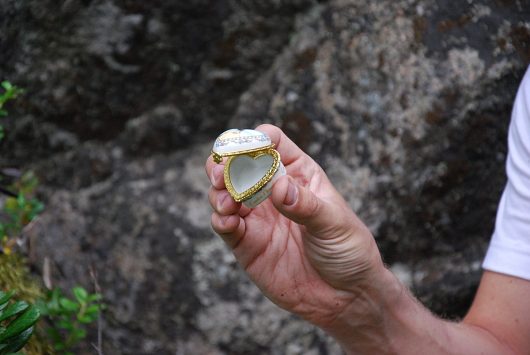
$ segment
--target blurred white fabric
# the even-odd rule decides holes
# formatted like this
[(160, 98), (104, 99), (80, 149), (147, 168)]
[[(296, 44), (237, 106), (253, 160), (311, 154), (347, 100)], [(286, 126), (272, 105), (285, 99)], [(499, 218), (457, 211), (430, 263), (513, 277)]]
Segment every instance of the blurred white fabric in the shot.
[(484, 269), (514, 276), (530, 280), (530, 68), (529, 66), (520, 86), (514, 103), (508, 137), (508, 155), (506, 166), (508, 181), (499, 204), (493, 236), (483, 265)]

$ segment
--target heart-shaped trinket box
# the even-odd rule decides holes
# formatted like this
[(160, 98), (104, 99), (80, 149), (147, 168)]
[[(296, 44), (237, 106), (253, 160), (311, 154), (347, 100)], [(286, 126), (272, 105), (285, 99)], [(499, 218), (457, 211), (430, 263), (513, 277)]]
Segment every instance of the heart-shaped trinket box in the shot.
[(243, 202), (248, 208), (254, 208), (271, 194), (273, 184), (278, 178), (286, 173), (285, 168), (281, 162), (280, 154), (274, 149), (274, 145), (266, 134), (259, 131), (248, 129), (241, 130), (237, 129), (231, 129), (224, 132), (216, 139), (212, 151), (214, 161), (220, 163), (224, 157), (228, 157), (224, 169), (224, 180), (227, 189), (236, 202)]

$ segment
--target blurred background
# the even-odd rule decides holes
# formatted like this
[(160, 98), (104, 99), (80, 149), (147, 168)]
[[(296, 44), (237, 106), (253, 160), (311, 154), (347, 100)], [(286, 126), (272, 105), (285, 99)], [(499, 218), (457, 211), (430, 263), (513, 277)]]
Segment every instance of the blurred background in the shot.
[[(202, 168), (216, 136), (227, 128), (252, 128), (265, 121), (280, 126), (296, 143), (321, 164), (346, 199), (375, 235), (386, 263), (431, 310), (447, 318), (463, 317), (471, 301), (481, 273), (480, 266), (494, 223), (496, 207), (505, 182), (506, 137), (512, 102), (530, 58), (530, 0), (392, 0), (370, 1), (340, 0), (194, 0), (182, 1), (76, 0), (54, 1), (0, 0), (0, 78), (25, 89), (25, 93), (8, 106), (10, 115), (2, 120), (7, 137), (1, 142), (0, 167), (34, 171), (40, 181), (38, 194), (46, 207), (31, 230), (30, 264), (34, 273), (41, 275), (45, 259), (50, 260), (52, 282), (67, 288), (78, 283), (92, 289), (90, 270), (95, 270), (107, 306), (101, 326), (105, 354), (341, 354), (340, 349), (320, 331), (270, 304), (241, 272), (230, 253), (210, 229), (209, 184)], [(95, 354), (88, 340), (79, 354)], [(97, 333), (93, 328), (88, 338), (93, 342)]]

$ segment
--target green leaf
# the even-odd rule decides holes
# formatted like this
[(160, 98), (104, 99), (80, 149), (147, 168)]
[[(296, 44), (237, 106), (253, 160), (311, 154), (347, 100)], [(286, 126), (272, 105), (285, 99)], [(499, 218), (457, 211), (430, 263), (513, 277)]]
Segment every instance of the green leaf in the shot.
[(29, 214), (28, 215), (30, 220), (32, 220), (39, 214), (44, 210), (44, 204), (40, 201), (34, 198), (34, 199), (31, 200), (31, 210)]
[(8, 318), (18, 314), (27, 309), (29, 306), (26, 302), (22, 301), (20, 301), (11, 305), (4, 310), (0, 316), (0, 321), (2, 321)]
[(72, 290), (76, 298), (80, 303), (84, 303), (87, 301), (88, 295), (87, 291), (84, 288), (80, 287), (74, 287), (73, 290)]
[(94, 304), (89, 306), (88, 306), (85, 312), (88, 315), (96, 314), (99, 313), (100, 309), (100, 306), (96, 304)]
[(56, 347), (57, 344), (61, 343), (62, 340), (60, 331), (54, 327), (51, 327), (46, 329), (47, 332), (49, 337), (51, 338), (54, 343), (56, 343), (54, 346), (56, 350), (62, 350)]
[(2, 81), (1, 84), (2, 87), (7, 91), (11, 90), (13, 88), (12, 84), (8, 81)]
[(84, 316), (78, 316), (77, 318), (80, 323), (87, 324), (91, 323), (96, 319), (92, 317), (87, 315), (82, 315)]
[(22, 207), (26, 205), (26, 199), (24, 195), (20, 193), (19, 193), (17, 198), (17, 202), (19, 207)]
[(16, 319), (10, 323), (4, 332), (0, 334), (0, 342), (4, 342), (4, 340), (17, 335), (32, 326), (36, 323), (40, 316), (38, 309), (34, 306), (30, 306), (25, 312)]
[(57, 351), (61, 351), (65, 349), (65, 344), (62, 343), (62, 342), (58, 342), (54, 344), (54, 349)]
[(61, 329), (70, 330), (70, 331), (74, 329), (74, 326), (71, 321), (67, 320), (59, 320), (61, 321), (57, 322), (57, 327)]
[(61, 298), (59, 301), (60, 305), (66, 310), (70, 311), (75, 312), (78, 310), (79, 306), (77, 303), (66, 298)]
[(4, 207), (5, 211), (11, 214), (16, 215), (16, 212), (19, 207), (18, 199), (13, 197), (8, 197), (5, 201), (4, 203)]
[(76, 340), (80, 340), (86, 337), (87, 332), (86, 331), (86, 330), (79, 328), (76, 329), (72, 331), (72, 333), (74, 336)]
[(60, 305), (59, 301), (61, 294), (61, 292), (59, 288), (54, 288), (49, 295), (49, 299), (50, 299), (47, 305), (50, 314), (57, 314), (60, 310)]
[(7, 303), (15, 293), (15, 292), (16, 291), (12, 290), (6, 293), (0, 291), (0, 309), (6, 308), (4, 307), (7, 306)]
[(102, 299), (102, 295), (98, 293), (93, 293), (95, 294), (92, 294), (88, 296), (88, 300), (89, 302), (98, 301)]
[(23, 348), (25, 344), (26, 344), (33, 333), (33, 327), (31, 327), (25, 330), (17, 336), (10, 339), (9, 340), (7, 346), (0, 351), (0, 354), (11, 354)]
[(50, 313), (47, 303), (42, 299), (37, 299), (35, 303), (35, 305), (38, 309), (41, 315), (44, 316), (48, 316)]

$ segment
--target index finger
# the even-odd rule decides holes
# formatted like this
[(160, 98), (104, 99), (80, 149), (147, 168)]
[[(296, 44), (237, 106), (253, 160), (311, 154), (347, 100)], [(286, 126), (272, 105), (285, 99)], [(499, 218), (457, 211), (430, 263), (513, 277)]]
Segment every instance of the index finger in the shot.
[(219, 164), (215, 163), (211, 155), (210, 155), (207, 160), (205, 167), (206, 173), (210, 180), (213, 187), (219, 190), (225, 189), (224, 177), (223, 173), (224, 169), (224, 162)]

